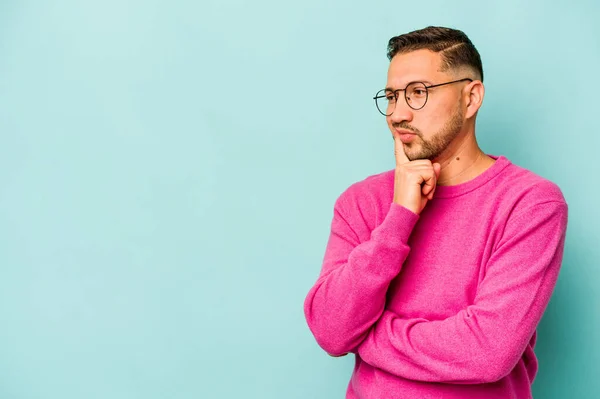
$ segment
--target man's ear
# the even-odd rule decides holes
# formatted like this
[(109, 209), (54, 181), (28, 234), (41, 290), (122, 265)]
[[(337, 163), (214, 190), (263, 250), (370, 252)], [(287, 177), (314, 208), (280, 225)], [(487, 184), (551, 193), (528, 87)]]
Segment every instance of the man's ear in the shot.
[(483, 83), (479, 80), (475, 80), (466, 86), (464, 90), (465, 94), (466, 105), (466, 109), (465, 118), (472, 118), (477, 112), (481, 106), (484, 98), (485, 90)]

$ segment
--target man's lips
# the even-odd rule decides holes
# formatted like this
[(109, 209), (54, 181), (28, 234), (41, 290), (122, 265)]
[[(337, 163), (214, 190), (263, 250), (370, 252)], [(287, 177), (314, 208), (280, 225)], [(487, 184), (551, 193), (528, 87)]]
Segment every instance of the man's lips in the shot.
[(395, 129), (395, 134), (403, 143), (407, 143), (413, 140), (417, 135), (413, 132), (408, 130), (400, 129)]

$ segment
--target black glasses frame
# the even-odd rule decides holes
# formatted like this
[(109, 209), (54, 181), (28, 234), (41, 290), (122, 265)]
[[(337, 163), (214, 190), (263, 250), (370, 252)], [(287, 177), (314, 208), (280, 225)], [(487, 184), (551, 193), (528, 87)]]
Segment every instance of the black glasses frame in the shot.
[[(474, 79), (466, 78), (433, 85), (426, 86), (425, 83), (417, 81), (409, 82), (404, 89), (398, 89), (393, 91), (395, 99), (395, 102), (397, 103), (400, 91), (404, 91), (404, 97), (405, 101), (410, 108), (414, 110), (419, 110), (423, 108), (426, 104), (428, 100), (429, 89), (441, 86), (447, 85), (464, 81), (468, 81), (472, 82)], [(406, 91), (409, 86), (416, 83), (421, 83), (425, 89), (425, 101), (421, 107), (416, 108), (410, 105), (407, 96)], [(396, 104), (394, 106), (394, 110), (392, 110), (392, 113), (388, 114), (382, 111), (379, 107), (378, 103), (378, 99), (387, 98), (387, 93), (393, 92), (387, 89), (382, 89), (376, 93), (373, 99), (379, 112), (385, 116), (390, 116), (394, 112)]]

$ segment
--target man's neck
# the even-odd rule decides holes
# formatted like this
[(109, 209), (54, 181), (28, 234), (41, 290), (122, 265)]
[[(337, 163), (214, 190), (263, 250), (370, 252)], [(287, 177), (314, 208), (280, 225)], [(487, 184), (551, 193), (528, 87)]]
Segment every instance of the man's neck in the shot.
[(443, 186), (449, 186), (461, 184), (469, 181), (478, 176), (490, 167), (495, 162), (494, 159), (486, 155), (479, 147), (474, 137), (474, 134), (471, 134), (461, 140), (456, 142), (454, 146), (449, 147), (447, 152), (434, 161), (441, 164), (441, 170), (437, 185)]

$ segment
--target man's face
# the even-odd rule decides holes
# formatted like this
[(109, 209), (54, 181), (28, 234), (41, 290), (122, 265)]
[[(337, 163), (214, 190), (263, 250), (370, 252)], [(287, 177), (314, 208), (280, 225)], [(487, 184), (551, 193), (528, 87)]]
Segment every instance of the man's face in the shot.
[[(394, 112), (385, 118), (393, 135), (408, 131), (415, 134), (402, 139), (407, 156), (410, 160), (423, 159), (434, 160), (440, 156), (460, 133), (464, 123), (464, 111), (460, 102), (463, 83), (449, 85), (428, 89), (428, 99), (426, 104), (422, 109), (416, 110), (409, 107), (405, 100), (403, 91), (398, 93), (398, 98)], [(390, 63), (386, 88), (394, 90), (405, 88), (408, 83), (417, 81), (424, 82), (426, 86), (442, 83), (458, 79), (449, 72), (440, 72), (441, 58), (439, 54), (426, 50), (418, 50), (409, 53), (396, 55)]]

